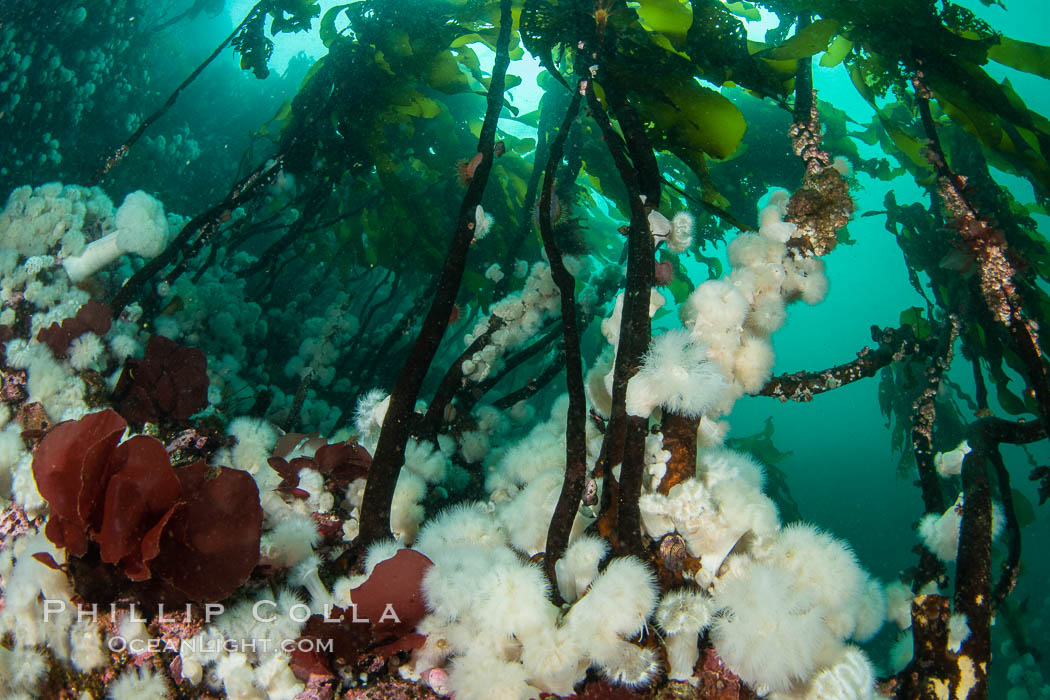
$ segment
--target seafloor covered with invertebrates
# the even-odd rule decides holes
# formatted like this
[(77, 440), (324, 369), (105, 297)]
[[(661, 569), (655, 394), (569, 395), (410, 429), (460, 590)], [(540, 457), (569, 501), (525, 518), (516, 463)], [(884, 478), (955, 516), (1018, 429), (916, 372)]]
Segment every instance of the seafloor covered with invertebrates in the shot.
[(1050, 311), (1050, 63), (1041, 5), (1030, 0), (224, 0), (8, 0), (0, 5), (0, 697), (83, 700), (355, 698), (821, 700), (1048, 700), (1047, 623), (1050, 384), (1044, 336)]

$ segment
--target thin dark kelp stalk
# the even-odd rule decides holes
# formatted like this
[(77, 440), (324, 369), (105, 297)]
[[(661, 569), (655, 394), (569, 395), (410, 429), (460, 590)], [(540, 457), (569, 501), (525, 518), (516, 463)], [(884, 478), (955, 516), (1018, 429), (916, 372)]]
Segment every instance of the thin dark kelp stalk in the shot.
[[(585, 88), (591, 115), (597, 122), (626, 190), (631, 214), (627, 237), (627, 274), (619, 335), (613, 372), (612, 408), (602, 448), (603, 462), (598, 466), (606, 481), (610, 503), (599, 522), (599, 531), (612, 541), (615, 551), (625, 554), (642, 552), (640, 513), (638, 504), (645, 466), (644, 462), (645, 438), (648, 431), (648, 419), (628, 415), (626, 409), (627, 384), (636, 371), (649, 344), (651, 333), (649, 309), (654, 272), (654, 249), (647, 209), (658, 207), (659, 199), (643, 202), (641, 185), (634, 165), (628, 158), (624, 138), (613, 129), (604, 105), (597, 99), (592, 81), (587, 81)], [(625, 130), (625, 136), (644, 140), (644, 133)], [(621, 464), (619, 481), (612, 478), (612, 469)], [(640, 152), (649, 146), (636, 145), (632, 148)]]
[(560, 292), (561, 321), (569, 405), (566, 420), (566, 467), (558, 501), (548, 528), (543, 564), (553, 595), (559, 600), (555, 565), (564, 553), (583, 493), (587, 472), (586, 447), (586, 405), (578, 312), (575, 297), (575, 279), (566, 267), (554, 235), (552, 220), (553, 191), (558, 169), (562, 162), (565, 142), (570, 130), (577, 118), (586, 86), (586, 79), (581, 79), (573, 93), (560, 128), (551, 143), (543, 177), (538, 214), (541, 239), (550, 264), (552, 277)]
[(230, 217), (234, 209), (255, 197), (261, 188), (275, 179), (283, 164), (283, 156), (279, 155), (257, 166), (253, 171), (236, 183), (222, 200), (186, 223), (161, 253), (149, 261), (126, 280), (110, 302), (113, 318), (118, 318), (127, 306), (132, 303), (145, 285), (166, 266), (184, 255), (190, 246), (200, 239), (210, 240)]
[[(958, 336), (960, 321), (953, 315), (940, 330), (936, 349), (930, 357), (930, 361), (924, 372), (924, 382), (920, 395), (913, 404), (911, 418), (911, 445), (918, 473), (925, 514), (940, 514), (944, 509), (944, 498), (934, 462), (933, 433), (936, 420), (936, 400), (943, 377), (951, 365), (954, 345)], [(929, 582), (941, 580), (945, 572), (944, 567), (932, 552), (924, 548), (920, 556), (919, 570), (912, 584), (913, 590), (917, 592)]]
[(975, 256), (978, 267), (980, 292), (992, 316), (1006, 331), (1024, 365), (1027, 381), (1032, 388), (1040, 416), (1045, 426), (1050, 430), (1050, 382), (1042, 352), (1039, 347), (1037, 325), (1026, 310), (1014, 280), (1016, 272), (1012, 263), (1004, 233), (991, 217), (981, 212), (973, 202), (973, 192), (967, 185), (966, 179), (952, 169), (944, 152), (930, 108), (931, 93), (923, 81), (923, 75), (919, 71), (912, 81), (924, 131), (927, 138), (926, 155), (937, 176), (937, 190), (947, 213), (951, 216), (950, 225), (959, 235)]
[(493, 165), (496, 128), (503, 101), (506, 72), (509, 65), (509, 45), (512, 26), (510, 0), (502, 0), (500, 8), (500, 25), (496, 56), (487, 97), (487, 108), (478, 143), (478, 152), (482, 157), (474, 173), (460, 207), (457, 227), (444, 263), (432, 304), (397, 380), (384, 421), (367, 482), (362, 509), (360, 534), (354, 547), (360, 552), (374, 542), (390, 536), (390, 509), (399, 473), (404, 461), (405, 446), (414, 427), (414, 409), (423, 381), (448, 326), (450, 317), (461, 283), (471, 242), (474, 238), (475, 212), (479, 206)]

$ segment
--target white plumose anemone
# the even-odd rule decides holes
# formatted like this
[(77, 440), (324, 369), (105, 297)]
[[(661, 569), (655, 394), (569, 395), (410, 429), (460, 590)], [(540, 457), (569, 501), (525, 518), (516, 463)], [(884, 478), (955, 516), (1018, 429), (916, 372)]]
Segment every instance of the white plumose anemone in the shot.
[(720, 657), (740, 678), (753, 687), (773, 691), (783, 691), (809, 679), (831, 650), (837, 648), (837, 641), (824, 622), (821, 609), (814, 597), (796, 589), (791, 578), (778, 568), (767, 564), (756, 563), (747, 567), (740, 575), (720, 584), (714, 600), (715, 606), (721, 609), (712, 627), (711, 638)]
[(132, 253), (148, 258), (158, 256), (167, 244), (169, 227), (162, 204), (144, 191), (135, 191), (127, 196), (115, 216), (116, 230), (88, 244), (78, 256), (66, 258), (62, 264), (72, 282), (80, 282), (123, 255)]
[(686, 417), (697, 418), (718, 403), (727, 383), (718, 366), (708, 361), (705, 347), (694, 340), (687, 330), (672, 330), (657, 336), (653, 340), (639, 370), (629, 381), (626, 402), (627, 413), (634, 416), (648, 417), (657, 406)]

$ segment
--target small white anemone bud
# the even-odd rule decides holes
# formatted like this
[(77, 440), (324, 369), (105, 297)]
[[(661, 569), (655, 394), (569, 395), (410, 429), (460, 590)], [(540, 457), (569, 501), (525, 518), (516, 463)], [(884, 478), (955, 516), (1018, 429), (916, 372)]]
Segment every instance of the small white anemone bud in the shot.
[(649, 226), (656, 243), (658, 243), (668, 238), (672, 230), (672, 224), (666, 217), (657, 210), (649, 212), (648, 219)]
[(657, 210), (652, 210), (648, 216), (648, 223), (656, 244), (666, 241), (670, 252), (677, 254), (687, 249), (692, 243), (692, 235), (695, 224), (695, 218), (688, 212), (683, 211), (676, 214), (670, 221)]
[(289, 577), (289, 583), (304, 587), (311, 596), (310, 607), (312, 612), (319, 613), (323, 611), (325, 606), (333, 603), (332, 595), (321, 580), (319, 574), (320, 558), (315, 555), (309, 555), (291, 570)]
[(940, 476), (946, 478), (953, 475), (961, 474), (962, 466), (964, 458), (971, 450), (967, 441), (963, 441), (954, 449), (948, 452), (941, 453), (937, 453), (934, 458), (934, 462), (936, 470)]
[(485, 277), (494, 282), (498, 283), (504, 278), (504, 274), (501, 269), (499, 263), (494, 263), (485, 271)]
[(682, 211), (675, 214), (671, 221), (671, 229), (668, 241), (668, 247), (671, 253), (680, 253), (688, 249), (693, 240), (693, 233), (695, 226), (695, 217), (690, 213), (686, 211)]
[(493, 217), (484, 211), (482, 207), (478, 205), (475, 210), (474, 233), (474, 239), (479, 240), (484, 238), (490, 230), (494, 221)]
[(710, 625), (712, 604), (705, 595), (697, 590), (679, 589), (667, 593), (660, 602), (655, 615), (655, 620), (665, 634), (665, 648), (667, 652), (669, 666), (667, 675), (670, 679), (688, 681), (695, 684), (696, 680), (693, 676), (693, 669), (699, 657), (698, 635)]

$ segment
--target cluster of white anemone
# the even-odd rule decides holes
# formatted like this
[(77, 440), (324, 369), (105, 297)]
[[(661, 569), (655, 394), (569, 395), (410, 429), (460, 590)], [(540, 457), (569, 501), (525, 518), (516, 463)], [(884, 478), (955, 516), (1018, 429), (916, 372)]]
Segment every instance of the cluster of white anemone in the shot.
[[(654, 469), (641, 503), (646, 534), (655, 539), (676, 532), (702, 564), (694, 583), (660, 596), (651, 573), (643, 562), (628, 557), (607, 562), (607, 543), (583, 533), (593, 514), (581, 508), (565, 555), (556, 564), (558, 591), (572, 606), (562, 611), (552, 604), (545, 577), (527, 558), (546, 549), (546, 531), (564, 476), (565, 399), (523, 440), (487, 461), (489, 502), (457, 507), (421, 527), (426, 486), (442, 479), (455, 444), (409, 443), (390, 522), (400, 542), (375, 549), (372, 564), (410, 542), (435, 563), (423, 583), (429, 614), (418, 627), (428, 639), (403, 672), (419, 678), (435, 668), (448, 668), (444, 689), (460, 698), (528, 698), (546, 692), (568, 695), (593, 667), (617, 684), (645, 686), (662, 671), (658, 654), (633, 642), (651, 619), (662, 632), (670, 677), (691, 682), (701, 635), (706, 629), (724, 662), (749, 684), (780, 699), (870, 698), (873, 673), (864, 653), (846, 642), (870, 639), (885, 618), (882, 588), (861, 569), (848, 546), (808, 526), (781, 527), (774, 504), (762, 493), (763, 477), (759, 465), (726, 449), (702, 451), (695, 476), (663, 495), (655, 492), (667, 454), (657, 434), (647, 440), (647, 462)], [(739, 237), (729, 252), (735, 268), (727, 280), (702, 284), (681, 314), (687, 329), (658, 334), (628, 392), (629, 411), (645, 417), (660, 407), (693, 417), (725, 409), (725, 396), (747, 390), (770, 371), (762, 361), (744, 371), (741, 358), (772, 360), (767, 338), (783, 321), (783, 303), (797, 297), (815, 302), (827, 286), (816, 260), (792, 257), (783, 244), (791, 234), (779, 202), (764, 210), (760, 235)], [(311, 611), (345, 597), (352, 582), (341, 578), (330, 591), (320, 580), (319, 536), (310, 515), (331, 511), (338, 496), (346, 499), (352, 513), (361, 505), (363, 481), (354, 482), (343, 495), (329, 492), (320, 473), (306, 469), (299, 476), (307, 499), (288, 501), (276, 491), (279, 478), (265, 465), (278, 435), (273, 426), (254, 419), (236, 419), (228, 428), (238, 441), (220, 460), (254, 475), (266, 515), (261, 554), (268, 563), (289, 570), (289, 583), (307, 591)], [(213, 655), (182, 655), (186, 678), (234, 697), (291, 697), (301, 689), (281, 655), (219, 651)], [(487, 376), (502, 353), (534, 334), (546, 313), (557, 313), (558, 297), (547, 264), (534, 265), (523, 291), (492, 307), (505, 324), (463, 370), (474, 380)], [(92, 668), (103, 659), (97, 629), (71, 624), (36, 631), (40, 640), (66, 647), (74, 665)], [(270, 590), (252, 594), (201, 635), (216, 639), (252, 639), (267, 633), (295, 637), (298, 627), (267, 632), (256, 627), (247, 610), (256, 594), (272, 600)], [(18, 630), (26, 644), (0, 652), (0, 684), (17, 691), (34, 676), (33, 631)], [(14, 582), (0, 624), (14, 625), (15, 613), (37, 614), (26, 601), (39, 593), (15, 568), (31, 569), (28, 558), (0, 560), (0, 575)], [(357, 426), (365, 443), (378, 436), (389, 400), (380, 392), (367, 395), (357, 409)], [(480, 411), (479, 430), (457, 447), (469, 461), (481, 461), (490, 452), (483, 438), (499, 431), (497, 417)], [(665, 237), (670, 248), (684, 249), (685, 218), (649, 221), (655, 235)], [(128, 672), (115, 683), (126, 691), (148, 696), (164, 682), (150, 673)], [(601, 329), (614, 347), (618, 339), (622, 296)], [(588, 422), (588, 465), (592, 466), (602, 438)], [(285, 613), (298, 599), (286, 590), (276, 596)], [(313, 455), (316, 444), (303, 443), (288, 457)], [(159, 221), (143, 199), (142, 222)], [(606, 394), (611, 362), (597, 375)], [(57, 262), (38, 259), (25, 273)], [(40, 591), (49, 596), (69, 596), (68, 590)], [(651, 314), (665, 301), (653, 293)], [(19, 663), (22, 675), (3, 674)]]
[[(605, 541), (574, 531), (568, 551), (556, 565), (558, 592), (572, 605), (561, 612), (551, 602), (547, 583), (538, 567), (526, 561), (533, 547), (523, 547), (513, 531), (533, 519), (547, 520), (547, 504), (537, 503), (508, 520), (503, 506), (490, 503), (458, 506), (424, 525), (414, 547), (435, 562), (423, 581), (429, 614), (417, 628), (428, 638), (402, 672), (410, 677), (427, 679), (432, 668), (442, 668), (442, 690), (461, 698), (532, 698), (543, 692), (568, 695), (593, 667), (615, 683), (633, 687), (645, 686), (664, 670), (673, 678), (693, 683), (701, 633), (707, 629), (723, 661), (746, 682), (783, 700), (814, 700), (818, 698), (873, 698), (874, 671), (865, 654), (846, 640), (867, 641), (878, 631), (886, 614), (881, 587), (862, 570), (847, 545), (807, 525), (779, 528), (772, 504), (739, 505), (752, 512), (753, 527), (739, 536), (710, 585), (672, 590), (661, 598), (644, 563), (630, 558), (601, 563), (609, 551)], [(731, 453), (719, 453), (703, 476), (714, 482), (713, 472), (723, 471), (724, 504), (745, 500), (758, 475), (727, 467)], [(657, 656), (631, 642), (651, 618), (660, 627), (669, 665), (665, 670)], [(734, 528), (729, 536), (711, 546), (724, 547), (740, 529), (728, 509), (710, 522)], [(541, 472), (520, 493), (544, 479)]]
[[(309, 374), (321, 386), (331, 386), (335, 378), (336, 364), (342, 350), (350, 344), (360, 327), (357, 317), (349, 312), (351, 297), (345, 292), (339, 292), (322, 316), (314, 316), (303, 322), (300, 332), (303, 338), (296, 355), (287, 362), (284, 369), (285, 375), (300, 380)], [(343, 377), (333, 387), (338, 391), (349, 391), (351, 387), (350, 379)]]
[[(964, 494), (960, 492), (954, 502), (942, 513), (928, 513), (920, 520), (917, 530), (920, 543), (943, 563), (951, 565), (957, 560), (964, 502)], [(888, 618), (898, 625), (900, 634), (890, 651), (888, 667), (895, 672), (900, 671), (911, 661), (914, 643), (911, 627), (911, 606), (915, 596), (908, 586), (898, 581), (887, 585)], [(971, 449), (965, 440), (952, 450), (935, 454), (934, 461), (936, 469), (941, 478), (950, 479), (961, 474), (963, 461)], [(949, 619), (949, 649), (958, 652), (970, 633), (966, 615), (954, 612)], [(991, 538), (995, 541), (1002, 532), (1005, 522), (1005, 515), (1001, 503), (993, 502), (990, 529)], [(925, 585), (919, 594), (943, 594), (934, 581)]]
[(415, 546), (435, 563), (422, 582), (429, 612), (417, 628), (428, 638), (401, 672), (416, 679), (436, 667), (448, 668), (446, 690), (462, 700), (494, 698), (526, 700), (546, 692), (569, 696), (591, 666), (599, 669), (614, 682), (630, 686), (645, 686), (661, 668), (655, 652), (632, 643), (656, 607), (658, 595), (651, 571), (637, 559), (623, 558), (612, 560), (600, 574), (597, 562), (608, 552), (605, 543), (590, 537), (576, 539), (559, 570), (569, 586), (582, 593), (565, 615), (551, 602), (544, 574), (509, 545), (506, 530), (491, 509), (482, 504), (455, 507), (426, 524)]
[(111, 226), (115, 211), (112, 201), (98, 188), (88, 188), (58, 183), (50, 183), (35, 188), (25, 185), (12, 191), (0, 216), (0, 247), (13, 250), (25, 258), (44, 255), (57, 250), (59, 257), (79, 254), (84, 248), (86, 237)]
[[(684, 328), (655, 333), (639, 368), (628, 384), (626, 407), (631, 416), (650, 417), (660, 408), (688, 418), (702, 418), (699, 430), (702, 444), (720, 444), (726, 428), (714, 419), (729, 412), (740, 395), (758, 392), (771, 375), (774, 357), (770, 336), (784, 324), (786, 304), (799, 299), (815, 305), (825, 297), (827, 286), (823, 262), (786, 246), (795, 233), (795, 225), (783, 221), (787, 205), (787, 192), (776, 190), (760, 213), (759, 233), (741, 233), (730, 243), (728, 252), (732, 270), (728, 277), (702, 282), (678, 309)], [(605, 416), (610, 415), (614, 358), (618, 348), (624, 294), (620, 294), (601, 328), (611, 348), (596, 361), (587, 374), (587, 394), (593, 408)], [(691, 243), (692, 217), (680, 214), (669, 220), (654, 211), (649, 218), (656, 242), (666, 241), (671, 252), (681, 252)], [(650, 291), (650, 317), (667, 302), (658, 291)]]
[[(12, 192), (0, 217), (0, 324), (12, 326), (18, 321), (16, 307), (30, 313), (28, 337), (9, 340), (3, 349), (8, 367), (26, 371), (27, 402), (40, 403), (51, 422), (76, 419), (90, 411), (86, 399), (88, 390), (80, 374), (87, 370), (102, 370), (114, 360), (120, 362), (141, 351), (143, 335), (134, 322), (141, 310), (136, 304), (127, 308), (125, 317), (115, 322), (103, 338), (88, 332), (74, 339), (63, 357), (56, 357), (50, 348), (38, 339), (40, 330), (74, 316), (89, 299), (89, 294), (76, 286), (67, 271), (86, 261), (95, 269), (114, 260), (99, 254), (100, 247), (119, 252), (118, 238), (165, 239), (172, 227), (158, 201), (142, 192), (131, 193), (118, 210), (100, 189), (50, 183), (36, 188), (20, 187)], [(0, 404), (0, 487), (33, 516), (43, 512), (44, 504), (35, 487), (31, 471), (31, 456), (20, 439), (9, 407)], [(106, 378), (112, 388), (119, 375), (119, 369)]]
[(6, 12), (4, 27), (0, 27), (0, 110), (10, 123), (19, 123), (18, 139), (7, 139), (0, 152), (0, 176), (28, 168), (54, 172), (63, 162), (61, 147), (79, 137), (77, 130), (85, 117), (101, 103), (114, 114), (129, 111), (125, 105), (148, 81), (146, 65), (128, 55), (129, 48), (136, 52), (135, 31), (147, 31), (142, 22), (134, 22), (133, 6), (124, 0), (116, 0), (101, 5), (93, 5), (90, 14), (85, 6), (71, 3), (56, 9), (49, 22), (41, 22), (30, 13), (28, 21), (20, 21), (17, 13)]
[[(74, 316), (90, 296), (72, 284), (84, 278), (73, 273), (77, 270), (93, 275), (125, 252), (132, 252), (142, 244), (164, 243), (171, 228), (159, 202), (142, 192), (132, 193), (117, 211), (102, 190), (51, 183), (35, 188), (24, 186), (13, 191), (0, 217), (0, 324), (13, 325), (16, 320), (15, 300), (20, 294), (30, 315), (28, 337), (9, 340), (3, 350), (8, 366), (26, 371), (27, 402), (38, 402), (53, 422), (80, 418), (91, 410), (85, 401), (87, 390), (80, 372), (105, 368), (111, 358), (121, 361), (141, 350), (140, 333), (132, 321), (116, 321), (104, 338), (88, 332), (73, 340), (65, 357), (55, 357), (51, 349), (36, 338), (41, 329)], [(66, 573), (46, 566), (33, 556), (45, 552), (60, 564), (65, 562), (65, 552), (54, 547), (40, 531), (10, 539), (0, 555), (0, 578), (3, 582), (4, 605), (0, 617), (0, 633), (10, 634), (14, 647), (0, 651), (0, 695), (11, 697), (35, 697), (48, 671), (48, 659), (41, 652), (45, 647), (54, 659), (69, 664), (81, 674), (105, 668), (110, 659), (98, 626), (89, 616), (79, 619), (72, 601), (74, 594)], [(0, 486), (31, 519), (48, 512), (32, 476), (33, 457), (20, 437), (21, 429), (5, 404), (0, 410)], [(117, 677), (109, 687), (110, 698), (164, 698), (169, 692), (163, 678), (149, 671), (131, 670)], [(127, 319), (133, 319), (140, 310), (134, 305), (128, 308)], [(112, 387), (120, 371), (107, 378)], [(131, 634), (122, 624), (119, 634)]]
[[(701, 635), (708, 630), (723, 661), (749, 684), (784, 700), (867, 699), (873, 693), (874, 672), (864, 653), (848, 642), (870, 640), (885, 620), (883, 588), (860, 567), (848, 545), (807, 525), (781, 526), (774, 504), (762, 493), (763, 471), (752, 459), (725, 449), (701, 451), (696, 477), (676, 486), (667, 497), (654, 491), (658, 478), (651, 479), (641, 503), (645, 532), (655, 539), (676, 532), (702, 564), (691, 585), (659, 595), (644, 564), (633, 559), (608, 560), (608, 544), (584, 531), (592, 519), (588, 508), (581, 508), (571, 532), (569, 549), (555, 565), (557, 590), (571, 606), (560, 611), (554, 607), (542, 573), (527, 559), (546, 548), (547, 528), (563, 479), (566, 396), (557, 401), (549, 419), (487, 463), (489, 502), (459, 506), (424, 524), (414, 546), (436, 563), (423, 583), (429, 614), (418, 627), (428, 640), (402, 672), (424, 681), (440, 678), (439, 689), (461, 698), (531, 698), (542, 692), (569, 694), (591, 667), (618, 684), (639, 688), (661, 674), (693, 683)], [(656, 623), (667, 652), (667, 666), (633, 642), (645, 623)], [(656, 464), (667, 457), (657, 434), (647, 444), (647, 459)], [(601, 443), (600, 434), (588, 434), (588, 463), (591, 467)]]
[[(847, 544), (802, 523), (782, 527), (774, 503), (762, 493), (764, 478), (761, 466), (745, 455), (721, 448), (700, 451), (696, 476), (674, 486), (666, 496), (650, 488), (639, 500), (645, 533), (655, 541), (673, 533), (683, 540), (687, 554), (700, 560), (690, 613), (699, 618), (701, 608), (710, 611), (711, 640), (723, 661), (746, 682), (764, 692), (775, 691), (781, 698), (866, 698), (871, 694), (873, 674), (862, 651), (846, 645), (846, 640), (867, 641), (879, 630), (886, 616), (882, 587), (861, 568)], [(838, 668), (841, 663), (868, 669), (860, 694), (822, 695), (815, 689), (829, 687), (857, 674)], [(689, 676), (697, 657), (695, 642), (692, 647), (676, 648), (676, 673)]]
[[(465, 376), (472, 381), (480, 381), (486, 378), (506, 352), (523, 345), (536, 334), (547, 316), (560, 313), (560, 293), (552, 278), (549, 263), (538, 262), (533, 265), (522, 289), (493, 304), (490, 310), (491, 316), (499, 319), (503, 325), (492, 333), (486, 345), (478, 350), (461, 365)], [(488, 329), (490, 319), (487, 315), (479, 321), (471, 333), (464, 338), (464, 344), (469, 346)]]
[[(5, 303), (20, 293), (33, 306), (30, 341), (15, 341), (14, 353), (23, 357), (23, 345), (36, 346), (35, 335), (41, 328), (74, 315), (89, 296), (75, 284), (91, 279), (118, 281), (132, 274), (134, 258), (148, 258), (159, 254), (188, 219), (165, 212), (161, 201), (142, 191), (131, 192), (117, 208), (101, 189), (51, 183), (37, 187), (21, 186), (12, 192), (0, 217), (0, 296)], [(189, 346), (202, 348), (208, 356), (209, 403), (223, 403), (232, 414), (250, 409), (261, 387), (273, 391), (268, 415), (283, 418), (293, 404), (293, 397), (273, 384), (266, 368), (267, 350), (262, 342), (269, 328), (297, 325), (307, 329), (298, 354), (289, 361), (285, 371), (296, 378), (312, 370), (314, 383), (341, 391), (349, 389), (349, 379), (335, 377), (332, 367), (340, 344), (352, 336), (358, 323), (346, 312), (346, 298), (337, 296), (320, 315), (302, 320), (307, 301), (302, 294), (291, 303), (266, 309), (246, 297), (246, 277), (235, 273), (255, 261), (247, 253), (219, 250), (212, 265), (197, 276), (181, 275), (174, 283), (160, 282), (156, 288), (161, 310), (153, 320), (153, 332)], [(74, 341), (69, 352), (69, 369), (100, 369), (109, 356), (119, 361), (141, 353), (147, 335), (135, 323), (142, 310), (132, 304), (103, 340), (88, 334)], [(300, 425), (332, 433), (342, 412), (311, 389), (301, 407)], [(77, 384), (57, 377), (49, 356), (42, 358), (30, 376), (58, 388)], [(67, 399), (47, 405), (47, 391), (40, 399), (53, 419), (79, 417), (65, 410), (79, 403)], [(12, 325), (16, 311), (8, 305), (0, 309), (0, 324)], [(25, 369), (30, 358), (21, 359)]]
[(65, 554), (49, 542), (42, 533), (17, 537), (0, 554), (0, 575), (4, 583), (4, 606), (0, 614), (0, 634), (11, 635), (14, 648), (0, 652), (0, 687), (6, 697), (35, 692), (46, 674), (46, 661), (40, 650), (46, 646), (56, 658), (72, 663), (78, 670), (89, 671), (100, 666), (99, 659), (103, 653), (97, 630), (93, 640), (85, 637), (83, 627), (76, 628), (76, 608), (72, 602), (74, 591), (65, 573), (50, 568), (33, 557), (37, 553), (48, 553), (59, 563), (65, 563)]
[(705, 346), (708, 360), (718, 366), (729, 382), (729, 388), (721, 399), (720, 412), (727, 413), (735, 400), (745, 393), (756, 393), (769, 378), (774, 360), (770, 336), (784, 324), (786, 304), (800, 298), (810, 304), (820, 303), (826, 294), (828, 285), (823, 261), (788, 248), (786, 244), (795, 233), (795, 225), (783, 221), (787, 205), (787, 192), (777, 190), (760, 213), (759, 233), (741, 233), (729, 245), (728, 253), (732, 271), (727, 278), (702, 282), (690, 295), (679, 311), (683, 323), (694, 339)]

